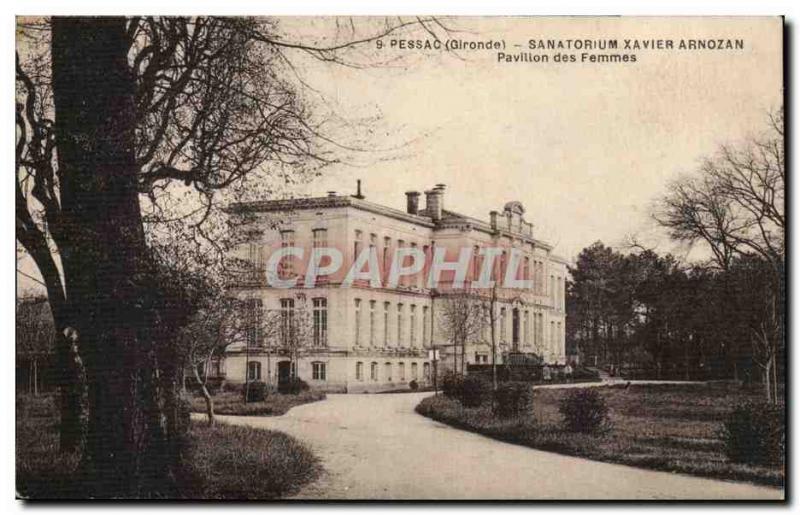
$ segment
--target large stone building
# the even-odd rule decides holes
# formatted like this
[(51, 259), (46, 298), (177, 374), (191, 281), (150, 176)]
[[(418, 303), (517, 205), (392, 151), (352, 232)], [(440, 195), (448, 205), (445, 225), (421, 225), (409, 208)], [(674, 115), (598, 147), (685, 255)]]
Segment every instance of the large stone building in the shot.
[[(359, 192), (353, 196), (330, 193), (325, 197), (266, 201), (234, 204), (229, 211), (238, 218), (241, 242), (235, 254), (254, 271), (234, 280), (233, 291), (249, 302), (253, 327), (248, 342), (229, 346), (221, 371), (228, 383), (244, 382), (246, 378), (275, 383), (295, 374), (315, 388), (331, 391), (362, 392), (407, 388), (413, 379), (423, 386), (433, 379), (432, 349), (438, 349), (437, 371), (460, 365), (462, 353), (467, 363), (491, 363), (490, 333), (488, 327), (469, 337), (470, 341), (456, 357), (451, 335), (444, 334), (441, 312), (454, 280), (454, 273), (444, 272), (441, 283), (431, 286), (426, 279), (435, 252), (440, 248), (449, 261), (457, 261), (459, 249), (475, 249), (476, 256), (485, 247), (516, 249), (519, 279), (532, 281), (530, 288), (495, 288), (495, 337), (498, 363), (512, 354), (535, 355), (547, 363), (564, 364), (566, 262), (551, 253), (551, 246), (534, 238), (533, 225), (525, 220), (523, 204), (509, 201), (501, 212), (492, 211), (488, 222), (472, 218), (445, 208), (445, 186), (439, 185), (425, 192), (425, 207), (420, 207), (420, 192), (408, 192), (406, 212), (369, 202)], [(290, 258), (278, 259), (277, 271), (280, 278), (300, 278), (294, 288), (274, 287), (266, 270), (276, 263), (269, 258), (280, 248), (304, 248), (306, 257), (318, 248), (333, 247), (340, 250), (344, 263), (339, 271), (321, 276), (309, 287), (304, 286), (305, 260)], [(401, 278), (396, 285), (388, 285), (392, 259), (397, 249), (417, 249), (426, 257), (422, 272)], [(360, 278), (347, 285), (345, 277), (349, 267), (365, 249), (377, 256), (381, 285)], [(480, 278), (482, 258), (470, 257), (465, 285)], [(504, 250), (497, 260), (491, 277), (500, 277), (509, 258)], [(332, 264), (323, 260), (317, 264), (321, 269)], [(477, 289), (467, 295), (482, 295)]]

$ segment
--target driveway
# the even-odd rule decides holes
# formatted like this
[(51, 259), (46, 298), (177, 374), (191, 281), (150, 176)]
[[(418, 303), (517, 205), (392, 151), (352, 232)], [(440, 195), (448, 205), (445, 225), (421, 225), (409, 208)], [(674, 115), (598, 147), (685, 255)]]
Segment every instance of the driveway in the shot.
[(225, 422), (283, 431), (309, 444), (322, 460), (326, 471), (322, 478), (297, 494), (295, 498), (314, 499), (705, 499), (779, 499), (784, 495), (781, 490), (747, 484), (712, 480), (598, 462), (551, 453), (505, 443), (447, 426), (416, 414), (413, 409), (428, 393), (405, 393), (401, 394), (330, 394), (327, 400), (296, 407), (281, 417), (252, 417), (218, 416)]

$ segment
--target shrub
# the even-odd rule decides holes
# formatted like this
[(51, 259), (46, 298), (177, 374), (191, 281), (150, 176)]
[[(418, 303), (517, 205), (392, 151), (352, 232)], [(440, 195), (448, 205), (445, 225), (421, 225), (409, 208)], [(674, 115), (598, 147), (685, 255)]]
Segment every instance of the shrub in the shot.
[(569, 431), (583, 433), (598, 433), (607, 429), (608, 417), (608, 409), (605, 400), (596, 388), (587, 388), (585, 389), (577, 389), (568, 393), (559, 403), (559, 411), (562, 415), (565, 428)]
[(442, 391), (445, 396), (452, 398), (459, 398), (461, 394), (463, 379), (464, 381), (464, 376), (451, 372), (447, 372), (442, 379)]
[(476, 407), (480, 406), (485, 398), (491, 391), (491, 385), (482, 375), (466, 375), (461, 381), (460, 386), (459, 399), (464, 407)]
[(729, 460), (736, 463), (759, 464), (778, 464), (782, 462), (785, 450), (785, 431), (783, 407), (764, 403), (753, 402), (739, 405), (730, 412), (724, 424), (720, 435), (723, 442), (725, 453)]
[(533, 393), (532, 384), (525, 382), (506, 382), (499, 384), (495, 394), (495, 413), (501, 417), (509, 417), (518, 416), (531, 410), (533, 402)]
[(572, 379), (576, 381), (600, 381), (600, 377), (598, 372), (596, 371), (581, 367), (575, 367), (572, 375)]
[(278, 389), (279, 393), (286, 394), (290, 394), (295, 395), (305, 391), (308, 391), (310, 387), (305, 381), (297, 377), (293, 377), (286, 381), (279, 384)]
[(262, 402), (267, 398), (268, 392), (268, 387), (266, 383), (258, 381), (254, 381), (242, 386), (242, 393), (245, 399), (245, 402)]
[(418, 382), (416, 380), (412, 380), (411, 382), (410, 380), (409, 386), (411, 390), (418, 390), (419, 386)]

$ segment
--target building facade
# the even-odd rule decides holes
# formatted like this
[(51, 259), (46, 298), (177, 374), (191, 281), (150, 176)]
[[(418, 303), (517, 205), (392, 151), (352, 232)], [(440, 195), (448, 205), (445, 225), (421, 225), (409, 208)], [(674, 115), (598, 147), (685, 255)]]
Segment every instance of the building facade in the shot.
[[(444, 208), (445, 186), (439, 185), (425, 192), (425, 207), (420, 206), (420, 192), (406, 192), (406, 212), (369, 202), (359, 192), (353, 196), (330, 193), (325, 197), (266, 201), (235, 204), (229, 210), (236, 219), (240, 243), (234, 252), (246, 271), (232, 281), (232, 291), (247, 302), (252, 328), (245, 343), (229, 345), (221, 371), (228, 383), (258, 380), (275, 384), (295, 375), (319, 390), (345, 392), (372, 392), (408, 388), (412, 381), (423, 387), (433, 381), (433, 374), (465, 363), (491, 363), (490, 327), (484, 327), (470, 336), (467, 344), (456, 348), (442, 321), (443, 302), (453, 294), (454, 272), (444, 271), (436, 284), (427, 282), (435, 253), (440, 252), (449, 263), (457, 260), (461, 249), (475, 249), (466, 266), (465, 294), (486, 300), (488, 289), (470, 291), (468, 286), (479, 279), (482, 268), (481, 248), (505, 248), (491, 264), (490, 277), (499, 279), (510, 265), (512, 248), (517, 258), (517, 278), (533, 282), (528, 288), (494, 288), (496, 358), (500, 364), (510, 353), (531, 354), (550, 364), (564, 364), (566, 262), (552, 254), (551, 246), (533, 237), (533, 226), (524, 219), (524, 207), (518, 202), (508, 202), (501, 212), (491, 211), (489, 221), (481, 221)], [(426, 258), (419, 273), (400, 277), (392, 284), (391, 271), (398, 249), (409, 249)], [(377, 266), (380, 284), (359, 278), (349, 283), (346, 276), (350, 266), (362, 254), (375, 257), (366, 268)], [(333, 271), (332, 258), (313, 259), (315, 249), (336, 248), (345, 264)], [(271, 258), (280, 249), (303, 248), (310, 261), (288, 257), (276, 261)], [(274, 287), (268, 268), (284, 279), (297, 279), (293, 287)], [(312, 285), (303, 282), (311, 267), (317, 267)]]

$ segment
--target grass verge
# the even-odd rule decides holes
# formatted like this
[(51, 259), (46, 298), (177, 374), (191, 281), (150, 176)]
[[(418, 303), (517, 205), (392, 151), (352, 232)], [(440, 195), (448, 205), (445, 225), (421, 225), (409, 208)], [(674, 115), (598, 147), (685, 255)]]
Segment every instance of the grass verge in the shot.
[[(232, 426), (221, 423), (210, 426), (204, 422), (192, 422), (186, 456), (186, 479), (177, 498), (186, 499), (233, 499), (242, 500), (275, 499), (290, 495), (319, 476), (321, 468), (318, 460), (305, 445), (293, 438), (280, 432)], [(86, 485), (78, 475), (78, 458), (58, 452), (58, 419), (55, 395), (29, 396), (19, 395), (16, 400), (16, 488), (19, 497), (29, 499), (82, 499), (88, 497)]]
[[(255, 416), (276, 416), (285, 414), (292, 407), (325, 399), (327, 395), (323, 392), (310, 390), (294, 394), (288, 394), (270, 393), (264, 401), (244, 403), (243, 396), (240, 392), (228, 391), (221, 391), (213, 396), (215, 414), (224, 415)], [(206, 404), (202, 396), (196, 394), (190, 398), (191, 410), (198, 413), (206, 413)]]
[(602, 435), (592, 435), (568, 432), (562, 428), (558, 405), (561, 398), (569, 392), (565, 389), (534, 390), (534, 410), (525, 416), (502, 420), (494, 416), (489, 405), (465, 409), (458, 401), (441, 395), (424, 399), (416, 408), (418, 413), (444, 423), (511, 443), (572, 456), (657, 470), (689, 474), (720, 479), (745, 481), (772, 486), (784, 486), (784, 469), (779, 467), (730, 463), (724, 455), (719, 433), (724, 418), (733, 406), (757, 394), (731, 390), (719, 385), (636, 385), (628, 387), (602, 387), (603, 395), (610, 410), (611, 429)]

